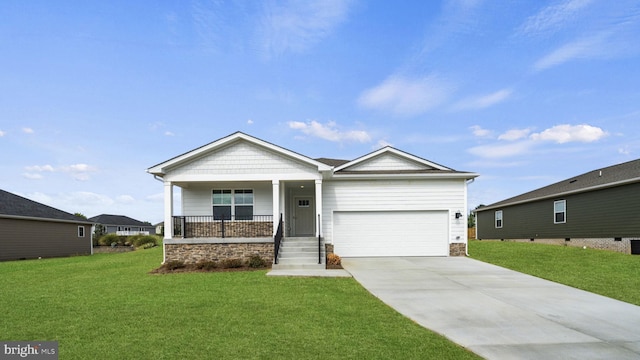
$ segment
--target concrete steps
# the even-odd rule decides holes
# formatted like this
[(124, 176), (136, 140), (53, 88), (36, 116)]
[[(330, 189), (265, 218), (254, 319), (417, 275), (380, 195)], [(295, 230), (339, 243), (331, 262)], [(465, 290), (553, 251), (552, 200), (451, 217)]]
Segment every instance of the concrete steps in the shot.
[(283, 241), (280, 246), (280, 255), (278, 259), (278, 264), (273, 264), (271, 269), (278, 270), (301, 270), (324, 269), (325, 267), (324, 261), (325, 257), (324, 246), (322, 243), (321, 264), (318, 264), (318, 239), (315, 237), (288, 237), (283, 239)]

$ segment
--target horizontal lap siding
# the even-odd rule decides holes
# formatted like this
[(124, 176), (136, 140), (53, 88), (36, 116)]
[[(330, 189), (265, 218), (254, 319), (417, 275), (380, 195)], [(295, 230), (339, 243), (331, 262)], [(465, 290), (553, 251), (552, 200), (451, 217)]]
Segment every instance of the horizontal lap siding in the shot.
[(58, 257), (91, 253), (91, 225), (79, 225), (85, 227), (85, 237), (78, 237), (78, 224), (74, 224), (45, 221), (6, 219), (0, 219), (0, 260), (28, 259), (42, 257)]
[(334, 211), (368, 211), (403, 210), (450, 210), (449, 221), (451, 225), (450, 240), (454, 240), (458, 236), (462, 239), (466, 239), (466, 221), (454, 220), (453, 218), (456, 211), (466, 212), (465, 195), (465, 182), (461, 180), (401, 180), (369, 181), (363, 180), (345, 181), (328, 181), (323, 183), (323, 211), (322, 232), (327, 242), (332, 242), (332, 219)]
[[(478, 212), (478, 239), (516, 239), (539, 238), (585, 238), (608, 237), (635, 237), (640, 236), (640, 184), (636, 183), (587, 193), (577, 194), (507, 207)], [(566, 223), (560, 224), (554, 224), (553, 211), (554, 200), (566, 200)], [(496, 229), (494, 223), (495, 210), (503, 210), (503, 229)]]
[(223, 182), (221, 183), (212, 183), (204, 185), (193, 185), (187, 188), (182, 188), (182, 213), (186, 216), (194, 216), (213, 215), (212, 205), (212, 189), (254, 189), (254, 215), (272, 215), (273, 209), (272, 205), (273, 201), (272, 194), (272, 184), (265, 182)]

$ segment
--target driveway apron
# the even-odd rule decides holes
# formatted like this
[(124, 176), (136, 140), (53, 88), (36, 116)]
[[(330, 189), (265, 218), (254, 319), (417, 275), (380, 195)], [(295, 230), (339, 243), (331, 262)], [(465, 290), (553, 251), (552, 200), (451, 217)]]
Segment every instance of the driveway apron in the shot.
[(488, 359), (640, 359), (640, 307), (489, 264), (465, 257), (383, 257), (379, 258), (343, 258), (342, 265), (367, 290), (403, 315)]

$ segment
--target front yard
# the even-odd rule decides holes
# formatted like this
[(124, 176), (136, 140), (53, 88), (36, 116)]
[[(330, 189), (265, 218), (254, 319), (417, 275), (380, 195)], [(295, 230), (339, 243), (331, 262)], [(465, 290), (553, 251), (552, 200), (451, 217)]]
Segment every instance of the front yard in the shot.
[(60, 359), (246, 359), (257, 358), (320, 359), (383, 359), (398, 358), (477, 359), (475, 355), (403, 317), (376, 299), (351, 279), (266, 277), (264, 270), (247, 272), (191, 273), (160, 275), (148, 274), (151, 270), (158, 267), (162, 256), (161, 247), (120, 254), (103, 254), (69, 258), (4, 262), (0, 263), (0, 309), (2, 316), (0, 323), (0, 340), (59, 340)]
[(578, 288), (640, 306), (640, 256), (603, 250), (587, 249), (576, 247), (517, 242), (485, 241), (471, 240), (469, 244), (469, 255), (476, 259)]

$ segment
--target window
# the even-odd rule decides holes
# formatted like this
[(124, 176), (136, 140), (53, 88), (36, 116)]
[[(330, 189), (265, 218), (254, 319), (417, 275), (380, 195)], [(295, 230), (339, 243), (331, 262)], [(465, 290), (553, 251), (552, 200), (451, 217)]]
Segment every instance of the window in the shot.
[(566, 200), (559, 200), (554, 202), (554, 222), (555, 224), (562, 223), (566, 223)]
[(78, 237), (84, 237), (85, 230), (84, 226), (78, 226)]
[(229, 220), (233, 218), (236, 220), (253, 220), (253, 190), (247, 189), (241, 189), (239, 190), (213, 190), (213, 211), (214, 219), (219, 220)]
[(503, 214), (502, 210), (500, 210), (495, 212), (495, 227), (498, 228), (502, 228), (503, 224)]
[(310, 200), (306, 199), (302, 199), (298, 200), (298, 207), (310, 207)]

